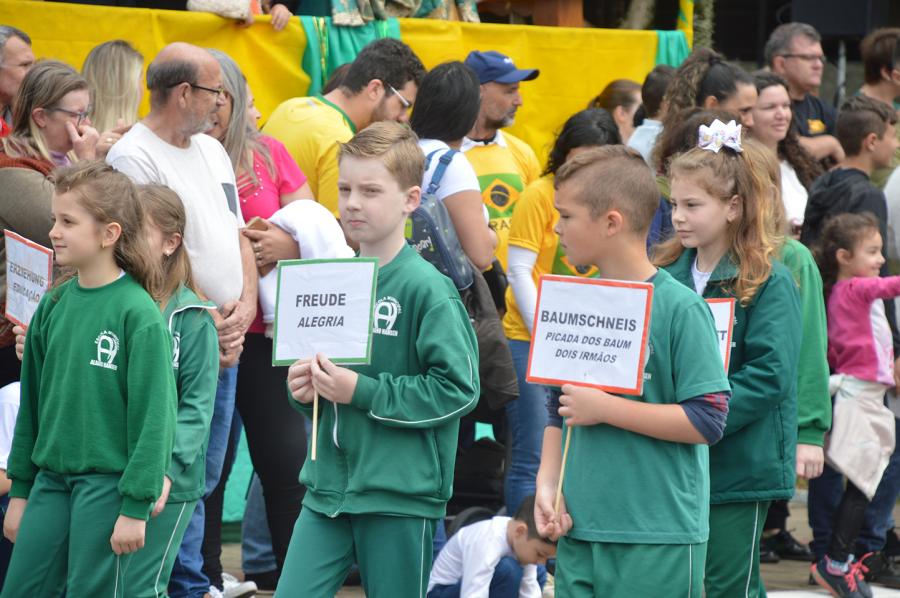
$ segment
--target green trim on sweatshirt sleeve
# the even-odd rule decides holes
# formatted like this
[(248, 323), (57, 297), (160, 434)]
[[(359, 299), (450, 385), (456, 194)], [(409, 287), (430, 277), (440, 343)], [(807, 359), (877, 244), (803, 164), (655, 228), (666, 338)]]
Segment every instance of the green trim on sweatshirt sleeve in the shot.
[(350, 404), (366, 412), (369, 417), (387, 426), (415, 428), (428, 428), (443, 425), (448, 421), (462, 417), (477, 406), (480, 392), (477, 343), (464, 306), (458, 298), (451, 298), (437, 303), (426, 312), (419, 328), (422, 332), (414, 342), (422, 373), (418, 375), (395, 376), (389, 373), (381, 373), (374, 377), (360, 375)]
[(148, 520), (155, 501), (148, 503), (148, 502), (132, 498), (127, 496), (123, 496), (122, 505), (120, 509), (120, 514), (132, 518), (142, 520)]
[(182, 315), (178, 347), (179, 362), (177, 373), (178, 404), (172, 461), (166, 474), (173, 482), (181, 477), (200, 457), (207, 442), (213, 413), (218, 379), (218, 337), (212, 318), (202, 310), (192, 309)]
[[(128, 358), (126, 428), (129, 458), (118, 485), (119, 492), (124, 497), (121, 514), (133, 517), (138, 515), (125, 513), (124, 509), (131, 509), (138, 503), (154, 503), (162, 491), (162, 479), (169, 466), (173, 446), (176, 418), (177, 397), (172, 367), (172, 354), (169, 334), (161, 320), (157, 323), (149, 324), (135, 331), (127, 340)], [(150, 516), (148, 509), (144, 514), (144, 520)]]

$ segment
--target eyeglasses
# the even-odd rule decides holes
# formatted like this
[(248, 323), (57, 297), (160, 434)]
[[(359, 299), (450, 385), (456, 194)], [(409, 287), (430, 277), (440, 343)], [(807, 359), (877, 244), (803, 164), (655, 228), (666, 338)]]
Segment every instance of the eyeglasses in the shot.
[(194, 84), (190, 84), (191, 88), (198, 89), (209, 92), (214, 94), (218, 97), (224, 94), (225, 90), (223, 86), (219, 86), (218, 88), (211, 88), (198, 85)]
[(225, 90), (223, 86), (220, 86), (216, 88), (210, 88), (184, 81), (170, 85), (169, 88), (174, 87), (186, 83), (193, 89), (197, 89), (205, 91), (214, 94), (218, 97), (224, 94)]
[(784, 54), (780, 56), (782, 56), (785, 58), (797, 58), (810, 63), (814, 62), (818, 62), (824, 64), (828, 61), (824, 55), (814, 54)]
[(401, 94), (392, 86), (388, 85), (388, 86), (392, 93), (396, 95), (404, 108), (409, 109), (413, 104)]
[(91, 111), (91, 107), (87, 110), (82, 112), (78, 112), (58, 107), (54, 107), (52, 108), (47, 108), (47, 110), (52, 111), (61, 112), (69, 116), (77, 118), (76, 125), (77, 126), (81, 125), (89, 116)]

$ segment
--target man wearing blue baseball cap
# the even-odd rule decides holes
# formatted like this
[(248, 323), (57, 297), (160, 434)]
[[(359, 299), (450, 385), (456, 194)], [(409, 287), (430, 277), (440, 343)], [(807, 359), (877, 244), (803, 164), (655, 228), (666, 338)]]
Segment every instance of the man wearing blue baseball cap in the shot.
[(475, 125), (462, 144), (461, 149), (469, 160), (478, 176), (484, 202), (489, 212), (491, 226), (496, 232), (499, 241), (494, 256), (506, 270), (510, 219), (519, 196), (527, 185), (540, 176), (540, 165), (532, 148), (518, 138), (500, 130), (513, 124), (517, 110), (523, 104), (519, 89), (520, 82), (534, 80), (539, 74), (538, 69), (518, 69), (509, 57), (494, 51), (472, 51), (465, 60), (465, 64), (474, 70), (481, 84), (482, 98), (480, 112)]
[[(474, 127), (460, 147), (471, 163), (478, 176), (484, 202), (489, 212), (491, 227), (495, 230), (498, 240), (495, 256), (505, 271), (508, 267), (510, 241), (517, 245), (516, 238), (510, 238), (510, 225), (515, 207), (526, 186), (540, 177), (541, 169), (535, 153), (529, 145), (501, 129), (512, 125), (518, 108), (523, 104), (519, 89), (520, 82), (534, 80), (540, 73), (535, 69), (518, 69), (510, 58), (494, 51), (483, 52), (472, 51), (464, 62), (475, 71), (481, 83), (482, 101), (479, 116)], [(512, 440), (512, 452), (505, 485), (505, 502), (508, 513), (516, 513), (524, 498), (534, 493), (544, 427), (546, 423), (546, 410), (543, 405), (543, 388), (525, 383), (523, 373), (519, 375), (520, 398), (509, 405), (506, 412)], [(517, 373), (523, 372), (528, 358), (528, 342), (512, 341), (510, 347)], [(484, 273), (499, 304), (503, 304), (510, 291), (502, 292), (495, 270), (499, 270), (495, 263), (494, 269)], [(530, 280), (531, 267), (524, 266), (527, 276)], [(524, 269), (517, 265), (516, 273)]]

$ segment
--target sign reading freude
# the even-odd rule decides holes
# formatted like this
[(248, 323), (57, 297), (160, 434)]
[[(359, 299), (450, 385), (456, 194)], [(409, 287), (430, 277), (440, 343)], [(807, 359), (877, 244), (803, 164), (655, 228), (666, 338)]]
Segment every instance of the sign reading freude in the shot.
[(273, 365), (289, 365), (298, 359), (312, 358), (320, 352), (337, 364), (366, 364), (370, 362), (375, 290), (377, 278), (377, 258), (349, 258), (342, 259), (287, 260), (279, 262), (273, 350)]
[(648, 283), (546, 275), (540, 278), (527, 377), (528, 382), (559, 386), (568, 383), (597, 388), (610, 392), (635, 395), (641, 395), (653, 290), (653, 285)]

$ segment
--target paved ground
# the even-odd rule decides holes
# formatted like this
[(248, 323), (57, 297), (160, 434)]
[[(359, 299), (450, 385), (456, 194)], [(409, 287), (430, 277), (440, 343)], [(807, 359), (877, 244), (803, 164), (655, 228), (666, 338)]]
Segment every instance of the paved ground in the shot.
[[(784, 561), (777, 564), (761, 565), (762, 573), (770, 598), (819, 598), (830, 595), (825, 591), (807, 585), (809, 568), (807, 563)], [(806, 503), (797, 501), (791, 504), (791, 516), (788, 522), (789, 527), (800, 541), (807, 542), (811, 539), (811, 532), (806, 522)], [(240, 544), (226, 544), (223, 551), (223, 565), (225, 570), (240, 577)], [(875, 598), (900, 598), (900, 591), (875, 587)], [(345, 588), (337, 594), (341, 598), (360, 598), (365, 595), (360, 588)], [(900, 518), (900, 507), (895, 507), (895, 517)], [(545, 596), (552, 596), (552, 590), (545, 591)], [(268, 595), (261, 592), (260, 596)]]

